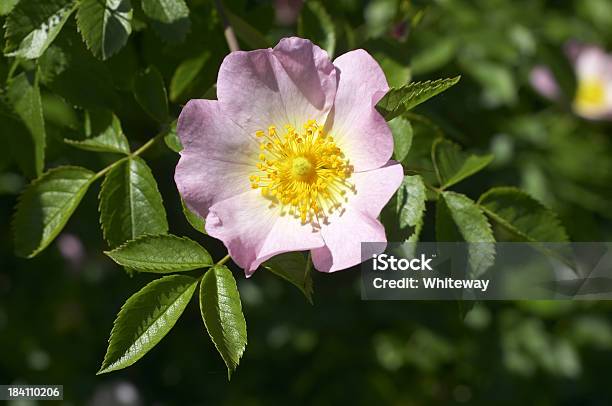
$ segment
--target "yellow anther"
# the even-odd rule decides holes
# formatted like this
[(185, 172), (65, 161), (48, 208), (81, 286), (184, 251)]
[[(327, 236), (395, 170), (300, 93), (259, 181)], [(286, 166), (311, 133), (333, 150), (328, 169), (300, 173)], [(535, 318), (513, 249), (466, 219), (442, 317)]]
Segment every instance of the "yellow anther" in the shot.
[(308, 120), (303, 126), (303, 130), (298, 131), (295, 127), (289, 124), (283, 126), (284, 134), (277, 134), (276, 126), (268, 126), (268, 136), (261, 130), (256, 132), (257, 137), (267, 137), (260, 145), (261, 153), (258, 154), (257, 171), (249, 176), (252, 189), (260, 188), (262, 195), (280, 205), (281, 213), (299, 218), (303, 224), (314, 221), (319, 216), (326, 216), (327, 212), (331, 213), (341, 207), (341, 202), (346, 201), (346, 190), (353, 190), (354, 186), (347, 180), (351, 175), (353, 170), (348, 161), (331, 136), (327, 135), (315, 120)]

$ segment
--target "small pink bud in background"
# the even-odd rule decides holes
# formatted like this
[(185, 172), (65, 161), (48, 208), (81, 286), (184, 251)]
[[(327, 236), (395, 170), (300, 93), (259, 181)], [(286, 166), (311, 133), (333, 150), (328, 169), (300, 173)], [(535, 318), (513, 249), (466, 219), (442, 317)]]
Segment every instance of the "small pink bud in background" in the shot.
[(288, 26), (295, 24), (303, 6), (303, 0), (275, 0), (275, 17), (276, 21), (279, 25)]
[(532, 86), (539, 94), (551, 100), (557, 100), (560, 98), (561, 94), (559, 86), (555, 79), (551, 70), (545, 66), (540, 65), (533, 68), (533, 69), (530, 73), (530, 77), (529, 79)]
[(85, 258), (85, 252), (84, 247), (80, 239), (73, 234), (69, 233), (62, 233), (57, 240), (57, 245), (61, 255), (65, 259), (70, 263), (72, 267), (77, 268), (80, 266)]

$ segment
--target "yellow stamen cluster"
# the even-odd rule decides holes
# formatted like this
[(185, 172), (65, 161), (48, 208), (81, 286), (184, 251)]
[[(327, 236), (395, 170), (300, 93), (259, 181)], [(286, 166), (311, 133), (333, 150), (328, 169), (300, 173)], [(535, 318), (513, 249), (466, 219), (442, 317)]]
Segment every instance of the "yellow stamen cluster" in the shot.
[(346, 200), (347, 189), (354, 192), (354, 186), (348, 181), (353, 171), (348, 160), (330, 135), (325, 134), (322, 127), (314, 120), (309, 120), (300, 131), (290, 125), (285, 126), (285, 131), (280, 135), (275, 126), (270, 126), (267, 131), (259, 131), (255, 134), (260, 142), (260, 152), (256, 166), (258, 170), (250, 176), (251, 188), (261, 189), (261, 194), (276, 204), (280, 204), (283, 212), (300, 218), (302, 223), (312, 222), (316, 218), (323, 218), (339, 209)]
[(587, 79), (579, 81), (574, 103), (578, 109), (585, 109), (601, 107), (605, 102), (605, 93), (603, 80), (598, 79)]

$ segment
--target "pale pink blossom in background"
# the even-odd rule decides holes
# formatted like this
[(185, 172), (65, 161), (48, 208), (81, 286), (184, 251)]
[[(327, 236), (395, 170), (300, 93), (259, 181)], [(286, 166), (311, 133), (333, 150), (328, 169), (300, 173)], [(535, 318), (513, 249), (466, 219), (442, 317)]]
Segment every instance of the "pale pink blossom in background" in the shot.
[(561, 97), (561, 92), (558, 84), (551, 70), (546, 66), (540, 65), (535, 67), (534, 67), (530, 73), (530, 83), (535, 90), (543, 96), (551, 100), (557, 100)]
[(86, 256), (84, 246), (80, 239), (73, 234), (65, 232), (60, 235), (57, 240), (57, 245), (61, 255), (66, 260), (70, 263), (73, 268), (78, 268), (83, 262)]
[(184, 147), (175, 174), (176, 184), (187, 206), (205, 219), (208, 234), (223, 241), (233, 259), (250, 276), (263, 261), (284, 252), (310, 250), (315, 268), (323, 272), (332, 272), (361, 263), (361, 242), (386, 242), (385, 230), (378, 219), (381, 210), (398, 188), (403, 178), (403, 170), (400, 164), (390, 161), (393, 148), (393, 139), (388, 125), (374, 107), (388, 90), (387, 81), (378, 63), (363, 49), (349, 52), (331, 61), (326, 52), (307, 40), (299, 38), (285, 38), (273, 49), (233, 52), (225, 58), (220, 68), (217, 83), (218, 100), (190, 100), (180, 114), (177, 131)]
[[(574, 98), (571, 102), (572, 108), (577, 115), (589, 119), (595, 120), (612, 119), (612, 56), (597, 46), (581, 44), (575, 41), (569, 41), (564, 48), (567, 55), (573, 66), (576, 79), (576, 89)], [(561, 93), (559, 86), (550, 68), (543, 66), (537, 66), (530, 72), (530, 83), (535, 90), (548, 99), (560, 101), (567, 97)]]
[(275, 0), (275, 17), (276, 21), (279, 25), (288, 26), (295, 24), (303, 6), (304, 0)]

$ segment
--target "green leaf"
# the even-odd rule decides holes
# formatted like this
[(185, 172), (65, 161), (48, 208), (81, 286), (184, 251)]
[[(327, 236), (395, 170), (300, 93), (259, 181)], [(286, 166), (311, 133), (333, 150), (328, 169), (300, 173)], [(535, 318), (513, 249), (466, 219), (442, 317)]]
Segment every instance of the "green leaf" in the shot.
[(423, 225), (423, 216), (425, 212), (425, 203), (427, 198), (425, 185), (421, 176), (415, 175), (413, 176), (405, 176), (397, 192), (397, 211), (399, 215), (399, 227), (403, 230), (409, 229), (413, 231), (406, 240), (410, 242), (417, 241), (417, 240)]
[(80, 141), (68, 139), (64, 140), (66, 143), (80, 149), (92, 151), (126, 154), (130, 153), (129, 143), (122, 130), (121, 125), (117, 117), (113, 114), (112, 118), (112, 122), (100, 135)]
[(255, 28), (240, 17), (226, 8), (225, 13), (230, 25), (233, 27), (237, 37), (252, 49), (268, 48), (270, 45), (269, 41)]
[(7, 96), (17, 114), (27, 128), (31, 136), (33, 148), (32, 155), (37, 177), (42, 174), (44, 167), (44, 161), (46, 137), (40, 92), (37, 77), (29, 72), (23, 72), (11, 80), (8, 84)]
[(479, 205), (489, 217), (519, 238), (520, 240), (532, 242), (565, 242), (569, 240), (565, 230), (555, 213), (521, 190), (511, 187), (496, 187), (483, 194), (478, 201)]
[(125, 368), (135, 363), (163, 339), (166, 334), (171, 330), (191, 299), (197, 286), (198, 279), (183, 275), (169, 275), (153, 281), (129, 298), (122, 307), (114, 323), (109, 340), (109, 345), (101, 367), (97, 374), (105, 373)]
[(403, 117), (399, 116), (389, 121), (388, 123), (393, 135), (394, 143), (394, 159), (401, 162), (405, 159), (409, 152), (412, 144), (413, 134), (413, 130), (410, 121)]
[(183, 0), (143, 0), (142, 5), (143, 11), (151, 21), (151, 26), (155, 31), (164, 41), (172, 43), (179, 43), (183, 41), (191, 28), (191, 22), (189, 18), (189, 10), (186, 4)]
[(460, 76), (452, 78), (421, 82), (413, 82), (398, 88), (391, 88), (383, 98), (379, 102), (376, 107), (379, 112), (388, 121), (398, 116), (453, 86), (460, 80)]
[(107, 59), (120, 50), (126, 43), (131, 32), (132, 8), (130, 0), (81, 0), (77, 14), (77, 26), (84, 40), (88, 47), (95, 56), (103, 60)]
[(118, 264), (139, 272), (162, 273), (183, 272), (211, 266), (213, 262), (209, 253), (198, 243), (185, 237), (179, 237), (172, 235), (145, 235), (130, 241), (109, 252), (104, 252)]
[(146, 113), (159, 122), (166, 122), (168, 115), (167, 95), (163, 79), (159, 71), (155, 67), (151, 66), (135, 76), (133, 84), (133, 89), (134, 95), (137, 101)]
[(205, 227), (205, 219), (202, 218), (187, 207), (183, 199), (181, 197), (181, 202), (184, 215), (187, 220), (192, 227), (203, 234), (207, 234)]
[(5, 25), (6, 29), (5, 35), (6, 41), (4, 52), (8, 56), (32, 59), (39, 58), (54, 40), (75, 8), (74, 0), (21, 0), (7, 17)]
[(19, 1), (20, 0), (5, 0), (1, 2), (0, 3), (0, 16), (4, 16), (9, 14), (12, 11)]
[(191, 58), (184, 61), (178, 66), (174, 73), (170, 83), (170, 100), (177, 102), (183, 98), (200, 74), (210, 57), (210, 51), (206, 51), (195, 58)]
[(397, 192), (384, 208), (381, 214), (381, 220), (385, 226), (386, 233), (389, 241), (400, 241), (417, 242), (422, 229), (427, 197), (424, 181), (420, 175), (405, 176)]
[(313, 304), (312, 294), (313, 296), (312, 265), (309, 257), (307, 258), (303, 253), (297, 252), (290, 252), (275, 256), (267, 261), (263, 265), (264, 268), (296, 286), (304, 295), (309, 302)]
[(15, 242), (15, 248), (17, 255), (30, 258), (35, 256), (48, 246), (63, 228), (83, 197), (94, 178), (94, 173), (84, 168), (64, 166), (56, 168), (47, 172), (30, 184), (20, 197), (13, 221), (13, 226)]
[(335, 25), (332, 19), (321, 3), (317, 1), (306, 1), (298, 20), (298, 36), (308, 38), (322, 47), (328, 54), (330, 58), (333, 58), (336, 45), (336, 38)]
[(442, 193), (437, 205), (436, 232), (438, 241), (464, 241), (472, 243), (486, 243), (484, 244), (472, 244), (469, 248), (469, 260), (472, 272), (470, 276), (474, 278), (483, 274), (494, 262), (495, 255), (494, 238), (491, 226), (479, 206), (466, 196), (455, 192), (446, 191)]
[(177, 121), (175, 119), (170, 125), (167, 132), (164, 136), (164, 141), (168, 148), (177, 153), (179, 153), (182, 151), (183, 147), (179, 138), (178, 137), (176, 130)]
[(493, 161), (494, 156), (490, 154), (481, 156), (464, 153), (459, 146), (451, 141), (439, 138), (432, 144), (432, 159), (436, 173), (442, 189), (447, 188), (471, 176), (481, 170)]
[(125, 241), (132, 240), (144, 234), (165, 234), (168, 230), (168, 226), (165, 209), (155, 180), (148, 166), (141, 158), (135, 157), (126, 159), (112, 168), (106, 176), (102, 185), (99, 198), (100, 220), (104, 236), (112, 249)]
[(246, 322), (243, 315), (240, 297), (233, 275), (227, 267), (221, 265), (212, 268), (206, 272), (202, 279), (200, 290), (200, 307), (202, 317), (209, 335), (228, 368), (228, 379), (236, 368), (247, 344)]
[(166, 24), (173, 23), (181, 19), (189, 17), (189, 9), (183, 0), (142, 0), (142, 9), (147, 16), (153, 20)]

